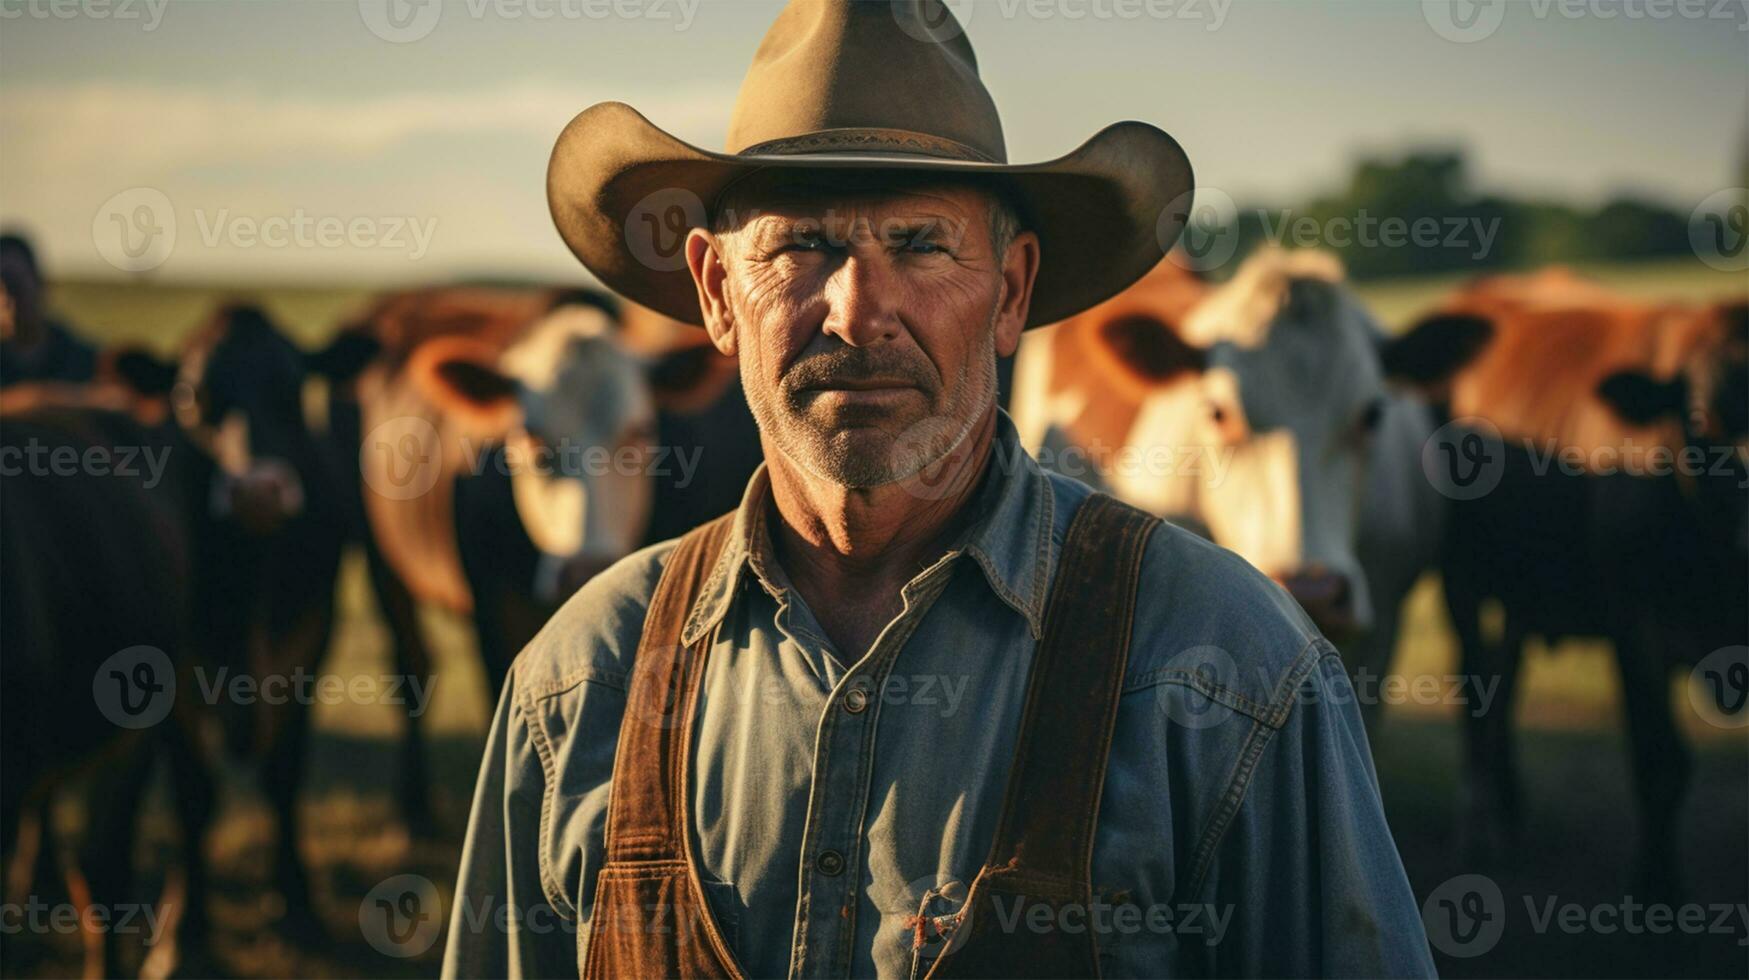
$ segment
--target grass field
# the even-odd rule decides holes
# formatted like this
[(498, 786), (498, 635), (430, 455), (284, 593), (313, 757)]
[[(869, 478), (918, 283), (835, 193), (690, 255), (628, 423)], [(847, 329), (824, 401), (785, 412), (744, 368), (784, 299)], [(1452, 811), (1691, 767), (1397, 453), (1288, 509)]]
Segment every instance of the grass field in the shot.
[[(427, 875), (448, 898), (483, 730), (490, 712), (466, 623), (431, 611), (424, 620), (436, 647), (438, 678), (431, 707), (441, 838), (427, 842), (408, 837), (385, 794), (399, 714), (389, 705), (318, 706), (305, 811), (304, 851), (317, 870), (316, 886), (330, 936), (320, 943), (288, 938), (269, 927), (275, 908), (267, 886), (270, 816), (246, 769), (228, 781), (210, 853), (220, 871), (215, 906), (218, 970), (245, 976), (416, 976), (436, 973), (441, 946), (408, 961), (383, 958), (359, 937), (358, 903), (374, 883), (408, 870)], [(1440, 959), (1441, 970), (1451, 975), (1742, 976), (1749, 965), (1749, 922), (1730, 935), (1671, 937), (1538, 932), (1525, 918), (1522, 897), (1591, 903), (1619, 902), (1630, 889), (1626, 875), (1635, 833), (1614, 666), (1605, 644), (1574, 642), (1530, 655), (1519, 704), (1529, 813), (1520, 852), (1509, 867), (1491, 871), (1517, 911), (1499, 948), (1475, 960)], [(52, 294), (56, 307), (90, 335), (105, 341), (144, 343), (166, 352), (223, 297), (262, 301), (303, 343), (314, 344), (370, 295), (364, 288), (213, 288), (121, 283), (61, 283)], [(1462, 871), (1453, 844), (1461, 749), (1454, 705), (1391, 709), (1374, 742), (1381, 782), (1398, 844), (1419, 896)], [(1682, 870), (1692, 901), (1736, 903), (1749, 899), (1749, 745), (1741, 732), (1712, 727), (1696, 716), (1676, 685), (1670, 692), (1698, 754), (1695, 790), (1683, 813)], [(386, 632), (367, 599), (361, 562), (350, 557), (341, 590), (341, 620), (326, 669), (342, 676), (391, 672)], [(1692, 262), (1585, 270), (1635, 295), (1697, 300), (1744, 292), (1745, 281)], [(1434, 581), (1416, 590), (1398, 652), (1396, 673), (1439, 677), (1455, 673), (1457, 656)], [(1457, 284), (1456, 279), (1368, 284), (1358, 290), (1386, 324), (1401, 328)], [(37, 947), (12, 968), (36, 976), (77, 972), (77, 949), (67, 936)], [(174, 850), (161, 808), (147, 843), (155, 855)]]

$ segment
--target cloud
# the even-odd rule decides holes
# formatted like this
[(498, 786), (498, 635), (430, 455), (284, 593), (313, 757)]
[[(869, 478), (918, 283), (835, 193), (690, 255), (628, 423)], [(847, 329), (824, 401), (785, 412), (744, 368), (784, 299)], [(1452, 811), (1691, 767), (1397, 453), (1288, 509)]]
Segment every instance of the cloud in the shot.
[[(541, 176), (552, 141), (575, 113), (611, 93), (525, 81), (451, 94), (424, 93), (339, 97), (273, 95), (244, 87), (195, 88), (94, 81), (73, 86), (0, 85), (0, 111), (6, 190), (0, 221), (36, 232), (51, 263), (70, 272), (111, 273), (94, 246), (93, 216), (115, 193), (146, 186), (167, 195), (186, 227), (163, 271), (181, 276), (248, 273), (276, 277), (376, 270), (407, 276), (407, 260), (378, 250), (234, 248), (200, 242), (195, 219), (219, 216), (257, 220), (306, 212), (314, 216), (403, 215), (436, 221), (437, 237), (418, 275), (499, 263), (547, 262), (550, 269), (570, 266), (546, 224)], [(659, 125), (708, 146), (719, 142), (734, 93), (717, 86), (637, 91), (614, 85), (611, 95), (635, 104)]]
[[(247, 90), (219, 90), (97, 82), (76, 86), (5, 86), (0, 104), (0, 128), (9, 134), (8, 164), (32, 175), (71, 180), (91, 171), (110, 172), (122, 161), (136, 180), (183, 168), (281, 161), (289, 157), (312, 163), (368, 158), (417, 137), (483, 135), (521, 132), (551, 140), (571, 117), (591, 101), (568, 86), (526, 81), (472, 92), (395, 94), (355, 98), (278, 97)], [(720, 85), (665, 93), (642, 103), (647, 116), (681, 132), (719, 131), (730, 109)]]

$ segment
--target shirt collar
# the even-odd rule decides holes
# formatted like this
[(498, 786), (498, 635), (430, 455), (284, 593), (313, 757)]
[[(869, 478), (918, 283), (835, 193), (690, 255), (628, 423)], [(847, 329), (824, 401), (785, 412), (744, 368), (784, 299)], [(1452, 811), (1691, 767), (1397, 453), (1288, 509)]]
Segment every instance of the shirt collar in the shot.
[[(950, 556), (963, 554), (978, 564), (995, 595), (1025, 618), (1035, 640), (1041, 637), (1047, 584), (1056, 558), (1053, 539), (1054, 495), (1049, 478), (1021, 445), (1008, 413), (998, 409), (997, 432), (980, 490), (967, 505), (981, 512), (960, 538)], [(787, 581), (771, 560), (769, 529), (769, 476), (763, 462), (748, 483), (719, 561), (702, 588), (682, 634), (682, 642), (689, 646), (722, 621), (749, 571), (767, 591), (779, 592)]]

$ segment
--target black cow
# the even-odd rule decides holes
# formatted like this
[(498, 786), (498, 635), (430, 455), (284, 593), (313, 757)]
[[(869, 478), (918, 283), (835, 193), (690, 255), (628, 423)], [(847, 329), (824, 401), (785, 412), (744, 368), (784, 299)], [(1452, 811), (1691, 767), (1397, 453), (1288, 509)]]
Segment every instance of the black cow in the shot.
[[(1469, 777), (1463, 831), (1474, 857), (1493, 859), (1506, 847), (1520, 818), (1521, 804), (1511, 727), (1524, 641), (1531, 635), (1606, 637), (1614, 647), (1624, 698), (1641, 830), (1636, 870), (1642, 888), (1668, 896), (1676, 887), (1672, 832), (1690, 775), (1690, 756), (1671, 715), (1670, 672), (1749, 641), (1749, 480), (1745, 473), (1749, 371), (1743, 304), (1681, 314), (1711, 340), (1692, 345), (1680, 371), (1657, 379), (1639, 368), (1609, 371), (1581, 398), (1595, 398), (1642, 436), (1639, 455), (1629, 452), (1633, 439), (1605, 442), (1586, 467), (1556, 465), (1553, 441), (1504, 439), (1498, 485), (1484, 495), (1455, 502), (1441, 568), (1445, 594), (1468, 673), (1477, 685), (1497, 685), (1488, 711), (1466, 714)], [(1669, 310), (1649, 319), (1610, 308), (1607, 315), (1555, 312), (1524, 319), (1495, 310), (1496, 325), (1559, 354), (1564, 362), (1530, 371), (1584, 371), (1586, 362), (1604, 363), (1608, 330), (1676, 331), (1682, 324)], [(1679, 424), (1684, 437), (1655, 456), (1644, 434), (1663, 421)], [(1499, 637), (1484, 636), (1481, 609), (1487, 599), (1497, 600), (1505, 613)], [(1522, 383), (1557, 388), (1562, 379), (1541, 374)], [(1524, 373), (1522, 347), (1516, 365), (1499, 364)]]
[[(280, 816), (274, 866), (292, 925), (311, 925), (307, 879), (297, 852), (295, 793), (301, 769), (309, 705), (210, 701), (221, 670), (261, 678), (317, 668), (330, 636), (340, 549), (347, 532), (337, 463), (328, 444), (305, 424), (301, 392), (313, 375), (343, 382), (374, 353), (352, 337), (317, 354), (302, 354), (256, 307), (234, 306), (221, 310), (170, 365), (135, 352), (115, 359), (121, 380), (142, 398), (167, 397), (170, 421), (155, 426), (127, 414), (79, 405), (37, 407), (5, 419), (6, 465), (21, 468), (5, 482), (6, 559), (0, 577), (7, 612), (0, 626), (7, 704), (7, 847), (34, 803), (53, 791), (58, 773), (107, 745), (129, 743), (167, 743), (182, 787), (188, 895), (184, 929), (203, 927), (197, 838), (210, 799), (186, 735), (198, 714), (217, 715), (232, 747), (261, 758), (265, 788)], [(108, 657), (141, 644), (163, 651), (159, 666), (176, 678), (174, 718), (132, 738), (90, 717), (110, 680), (124, 700), (128, 682), (167, 686), (170, 679), (125, 663), (116, 678), (92, 678)], [(103, 781), (101, 813), (112, 814), (120, 832), (94, 836), (92, 845), (117, 849), (91, 864), (93, 897), (124, 887), (143, 766), (136, 766), (118, 781)], [(133, 481), (83, 465), (53, 468), (56, 451), (84, 460), (90, 452), (131, 453), (136, 467), (156, 447), (168, 461), (157, 480)], [(195, 671), (207, 672), (207, 684), (188, 684)]]

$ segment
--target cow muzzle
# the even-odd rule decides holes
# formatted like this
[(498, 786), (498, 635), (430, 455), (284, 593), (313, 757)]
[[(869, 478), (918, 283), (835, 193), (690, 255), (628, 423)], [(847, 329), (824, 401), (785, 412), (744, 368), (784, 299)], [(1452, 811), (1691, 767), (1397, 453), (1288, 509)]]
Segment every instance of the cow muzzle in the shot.
[(258, 459), (241, 472), (224, 474), (214, 485), (213, 508), (215, 516), (234, 521), (248, 533), (258, 536), (270, 535), (304, 510), (304, 489), (297, 471), (286, 461), (278, 459)]
[(1342, 573), (1320, 566), (1310, 566), (1276, 577), (1326, 637), (1336, 640), (1352, 635), (1359, 627), (1356, 605), (1356, 592), (1350, 579)]

